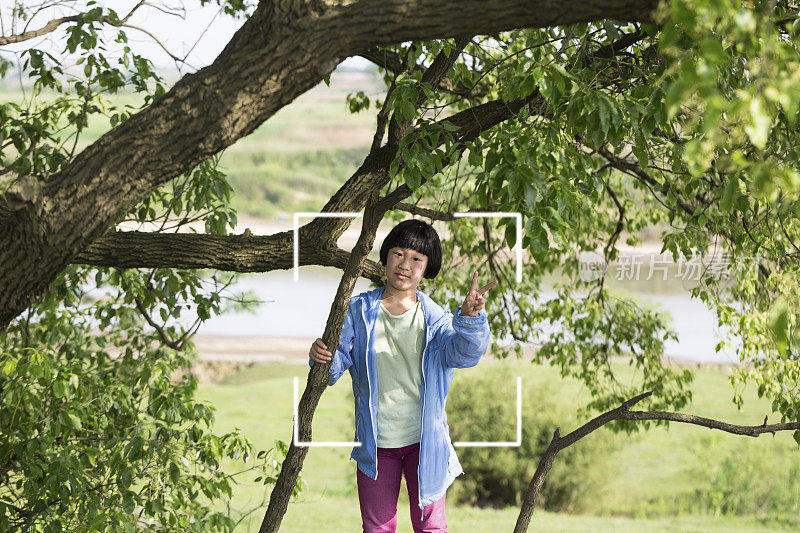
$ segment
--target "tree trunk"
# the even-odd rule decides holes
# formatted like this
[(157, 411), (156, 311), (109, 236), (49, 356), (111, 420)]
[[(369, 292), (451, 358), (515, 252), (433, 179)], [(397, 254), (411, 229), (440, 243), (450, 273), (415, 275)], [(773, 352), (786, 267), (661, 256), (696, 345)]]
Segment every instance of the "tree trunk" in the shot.
[[(378, 201), (378, 191), (374, 191), (365, 210), (364, 219), (360, 236), (350, 255), (330, 311), (323, 339), (326, 346), (337, 346), (350, 298), (356, 281), (361, 274), (362, 265), (366, 257), (372, 249), (377, 228), (385, 213), (393, 204), (385, 199)], [(293, 441), (282, 464), (280, 475), (271, 494), (268, 508), (259, 531), (262, 533), (278, 531), (306, 454), (308, 450), (307, 446), (295, 446)], [(330, 379), (330, 363), (328, 364), (315, 364), (310, 371), (306, 387), (298, 407), (298, 419), (293, 422), (298, 425), (298, 439), (302, 442), (310, 442), (312, 435), (312, 420), (317, 405), (322, 394), (327, 387)]]

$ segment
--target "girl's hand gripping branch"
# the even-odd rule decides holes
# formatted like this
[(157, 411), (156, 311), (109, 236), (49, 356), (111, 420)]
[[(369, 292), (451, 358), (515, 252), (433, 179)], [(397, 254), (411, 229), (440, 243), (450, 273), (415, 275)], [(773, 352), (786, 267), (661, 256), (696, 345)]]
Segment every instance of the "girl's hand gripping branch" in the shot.
[[(332, 355), (330, 351), (328, 351), (326, 346), (323, 342), (321, 338), (317, 338), (312, 345), (309, 352), (309, 355), (312, 360), (319, 363), (324, 364), (330, 363), (332, 359)], [(339, 345), (342, 345), (341, 341), (339, 341)]]

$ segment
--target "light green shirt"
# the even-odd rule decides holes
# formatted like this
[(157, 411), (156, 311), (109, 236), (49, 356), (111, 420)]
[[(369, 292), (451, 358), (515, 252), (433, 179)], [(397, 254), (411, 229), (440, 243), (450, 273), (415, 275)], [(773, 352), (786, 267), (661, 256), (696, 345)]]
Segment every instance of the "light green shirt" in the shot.
[(422, 381), (421, 372), (421, 358), (425, 340), (425, 319), (421, 304), (419, 301), (402, 315), (393, 315), (386, 310), (381, 302), (375, 330), (374, 348), (376, 353), (378, 393), (377, 422), (377, 447), (390, 448), (406, 446), (420, 441), (421, 427), (421, 409), (420, 399)]

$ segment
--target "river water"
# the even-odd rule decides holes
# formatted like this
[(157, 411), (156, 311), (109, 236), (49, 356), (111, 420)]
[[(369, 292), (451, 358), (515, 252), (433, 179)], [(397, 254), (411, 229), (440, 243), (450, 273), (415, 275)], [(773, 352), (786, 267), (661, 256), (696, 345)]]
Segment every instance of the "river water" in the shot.
[[(329, 311), (341, 274), (341, 270), (325, 267), (300, 267), (298, 282), (294, 282), (293, 271), (275, 271), (264, 274), (249, 274), (241, 277), (235, 289), (253, 291), (261, 303), (256, 314), (244, 312), (229, 313), (207, 320), (197, 332), (201, 335), (243, 337), (292, 337), (312, 340), (322, 335)], [(715, 352), (715, 346), (727, 333), (717, 327), (715, 315), (700, 300), (692, 299), (686, 284), (673, 277), (663, 281), (660, 274), (649, 281), (620, 280), (607, 276), (607, 287), (624, 290), (643, 303), (668, 313), (670, 327), (678, 333), (679, 342), (669, 341), (665, 348), (665, 355), (671, 358), (687, 359), (702, 362), (733, 363), (739, 361), (733, 349)], [(369, 289), (370, 282), (359, 278), (353, 295)], [(552, 298), (555, 292), (545, 290), (538, 298)], [(188, 325), (195, 317), (190, 311), (183, 316)], [(481, 278), (481, 285), (492, 281)]]

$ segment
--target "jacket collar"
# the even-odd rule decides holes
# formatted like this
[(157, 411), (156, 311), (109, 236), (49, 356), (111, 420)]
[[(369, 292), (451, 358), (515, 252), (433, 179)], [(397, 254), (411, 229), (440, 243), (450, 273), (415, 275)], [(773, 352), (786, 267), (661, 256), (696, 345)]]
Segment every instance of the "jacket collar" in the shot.
[[(422, 303), (423, 311), (425, 316), (426, 324), (432, 325), (438, 321), (445, 313), (444, 309), (430, 298), (426, 293), (417, 289), (415, 294)], [(376, 310), (380, 303), (382, 295), (385, 289), (385, 286), (363, 292), (358, 295), (362, 300), (362, 311), (365, 313), (371, 311)]]

